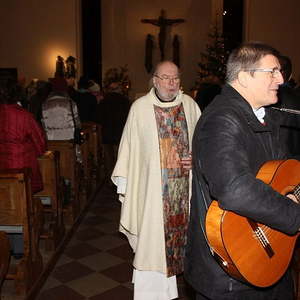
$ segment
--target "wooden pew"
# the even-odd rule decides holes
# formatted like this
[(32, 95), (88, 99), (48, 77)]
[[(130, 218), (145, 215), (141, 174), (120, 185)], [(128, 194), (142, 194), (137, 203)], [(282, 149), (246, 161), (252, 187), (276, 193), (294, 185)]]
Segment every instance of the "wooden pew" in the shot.
[(80, 202), (79, 193), (80, 189), (79, 187), (81, 175), (80, 165), (76, 162), (76, 152), (75, 145), (70, 141), (56, 140), (48, 141), (48, 149), (51, 151), (58, 151), (60, 154), (59, 167), (60, 165), (60, 173), (64, 180), (65, 185), (70, 184), (71, 198), (69, 203), (64, 202), (63, 208), (65, 224), (72, 225), (77, 218), (80, 212)]
[(103, 156), (101, 144), (101, 127), (99, 124), (92, 122), (86, 122), (82, 124), (82, 128), (85, 134), (87, 143), (86, 147), (87, 149), (87, 164), (88, 176), (90, 185), (88, 187), (88, 195), (91, 195), (95, 189), (97, 185), (101, 183), (101, 165), (103, 168)]
[(17, 294), (26, 294), (32, 285), (40, 275), (43, 269), (43, 264), (42, 257), (39, 251), (39, 238), (42, 228), (42, 207), (39, 199), (33, 199), (31, 192), (31, 184), (30, 179), (31, 173), (30, 169), (15, 170), (12, 169), (8, 170), (0, 170), (0, 230), (10, 233), (23, 233), (24, 251), (23, 258), (16, 263), (15, 268), (11, 265), (5, 279), (13, 279), (15, 282), (15, 286)]
[(96, 152), (97, 164), (97, 173), (96, 175), (97, 183), (100, 184), (104, 181), (105, 176), (104, 163), (104, 154), (102, 140), (102, 127), (99, 125), (98, 124), (96, 133), (97, 135), (97, 148), (95, 154)]
[(44, 187), (42, 191), (34, 195), (34, 197), (39, 197), (43, 205), (44, 216), (45, 220), (45, 224), (43, 232), (41, 238), (46, 239), (46, 250), (54, 250), (58, 246), (62, 239), (65, 233), (65, 228), (63, 220), (63, 192), (62, 179), (60, 175), (59, 157), (60, 155), (58, 151), (46, 151), (42, 156), (38, 158), (40, 169), (42, 175)]
[(0, 231), (0, 298), (1, 296), (1, 290), (2, 284), (6, 276), (8, 269), (8, 268), (10, 261), (10, 246), (9, 241), (5, 232), (4, 231)]
[(94, 123), (90, 122), (86, 122), (88, 123), (82, 123), (82, 129), (84, 133), (84, 139), (85, 141), (81, 146), (82, 153), (83, 157), (83, 161), (85, 184), (86, 191), (87, 195), (86, 196), (86, 201), (92, 192), (93, 186), (94, 185), (93, 180), (94, 180), (93, 175), (93, 170), (95, 167), (95, 162), (92, 151), (91, 150), (91, 144), (93, 140), (93, 129)]

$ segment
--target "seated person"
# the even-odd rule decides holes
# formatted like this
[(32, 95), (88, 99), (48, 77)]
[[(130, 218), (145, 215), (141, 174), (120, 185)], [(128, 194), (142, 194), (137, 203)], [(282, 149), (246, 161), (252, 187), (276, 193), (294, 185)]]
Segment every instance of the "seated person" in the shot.
[(36, 90), (35, 94), (33, 94), (29, 100), (29, 109), (28, 109), (34, 116), (37, 121), (41, 124), (42, 114), (42, 104), (48, 96), (51, 91), (51, 85), (48, 81), (39, 80), (36, 84)]
[[(31, 168), (32, 172), (31, 182), (33, 195), (43, 189), (42, 177), (40, 172), (37, 158), (45, 152), (46, 148), (46, 141), (44, 132), (32, 114), (17, 104), (20, 99), (19, 96), (19, 90), (17, 83), (12, 80), (8, 80), (8, 81), (0, 85), (0, 155), (0, 169), (8, 169), (12, 168), (19, 169), (27, 167)], [(14, 255), (21, 255), (23, 250), (23, 245), (22, 234), (15, 234), (13, 235), (9, 235), (12, 245)]]
[(32, 114), (16, 103), (19, 101), (18, 94), (18, 88), (17, 84), (10, 80), (5, 84), (0, 86), (0, 141), (0, 169), (15, 168), (19, 169), (21, 168), (28, 167), (32, 169), (32, 176), (31, 180), (32, 188), (32, 193), (36, 193), (43, 189), (42, 178), (39, 169), (37, 158), (45, 152), (46, 148), (46, 144), (45, 135), (43, 130), (34, 118)]
[(78, 109), (79, 117), (82, 123), (83, 122), (95, 122), (96, 120), (97, 104), (97, 98), (88, 90), (91, 85), (93, 85), (93, 83), (87, 78), (83, 76), (82, 76), (78, 82), (78, 90), (75, 97), (75, 101), (77, 105)]
[(74, 138), (74, 134), (75, 126), (80, 128), (80, 121), (78, 116), (77, 107), (75, 103), (68, 95), (68, 86), (66, 80), (63, 78), (53, 78), (49, 81), (52, 85), (52, 91), (48, 97), (45, 101), (42, 106), (42, 122), (47, 135), (47, 140), (70, 140)]
[[(80, 146), (76, 144), (74, 138), (75, 128), (81, 128), (81, 123), (79, 117), (76, 103), (72, 100), (68, 94), (68, 85), (66, 79), (61, 77), (49, 79), (52, 86), (52, 91), (48, 97), (45, 101), (42, 106), (42, 123), (47, 135), (48, 140), (73, 140), (75, 145), (76, 159), (78, 163), (82, 163), (82, 156)], [(64, 178), (65, 185), (67, 186), (63, 187), (69, 190), (70, 187), (67, 183), (69, 182), (69, 178)], [(68, 200), (64, 199), (65, 203)]]

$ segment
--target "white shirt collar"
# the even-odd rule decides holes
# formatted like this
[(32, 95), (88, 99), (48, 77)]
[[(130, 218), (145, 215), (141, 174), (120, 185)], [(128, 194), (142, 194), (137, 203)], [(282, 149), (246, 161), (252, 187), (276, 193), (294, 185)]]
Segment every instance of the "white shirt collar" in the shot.
[(262, 123), (264, 123), (265, 109), (266, 108), (262, 107), (258, 109), (256, 109), (252, 108), (254, 113), (258, 120)]

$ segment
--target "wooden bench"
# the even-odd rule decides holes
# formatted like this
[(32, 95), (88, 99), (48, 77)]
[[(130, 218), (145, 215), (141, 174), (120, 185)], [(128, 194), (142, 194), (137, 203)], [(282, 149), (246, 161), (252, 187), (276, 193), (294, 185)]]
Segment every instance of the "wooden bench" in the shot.
[(101, 174), (100, 176), (101, 170), (101, 165), (103, 166), (103, 158), (101, 143), (101, 127), (99, 124), (92, 122), (87, 122), (82, 124), (82, 128), (85, 134), (87, 143), (86, 145), (87, 151), (87, 167), (90, 186), (89, 184), (88, 189), (88, 195), (90, 196), (100, 182)]
[(9, 233), (23, 233), (24, 253), (23, 258), (18, 261), (15, 266), (10, 267), (5, 279), (13, 279), (15, 283), (16, 292), (20, 294), (27, 293), (32, 285), (40, 275), (43, 269), (43, 264), (42, 257), (39, 251), (39, 237), (43, 226), (42, 207), (41, 203), (39, 199), (33, 199), (31, 192), (31, 184), (30, 179), (31, 173), (30, 169), (15, 170), (12, 169), (8, 170), (0, 170), (0, 230)]
[[(72, 225), (78, 217), (80, 210), (80, 199), (79, 194), (80, 190), (79, 186), (80, 182), (80, 178), (82, 177), (80, 167), (76, 160), (76, 152), (75, 145), (70, 141), (57, 140), (48, 141), (48, 149), (51, 151), (58, 151), (60, 156), (59, 163), (60, 173), (64, 180), (65, 188), (68, 187), (69, 183), (71, 193), (70, 198), (71, 198), (69, 203), (64, 202), (63, 208), (65, 224)], [(63, 198), (68, 198), (65, 194)]]
[(90, 123), (82, 123), (82, 129), (84, 133), (85, 141), (81, 146), (81, 147), (83, 158), (84, 173), (85, 181), (86, 185), (85, 186), (87, 194), (86, 196), (87, 200), (88, 198), (92, 192), (93, 187), (94, 183), (93, 172), (96, 166), (95, 164), (95, 160), (93, 156), (93, 153), (91, 149), (91, 145), (93, 140), (93, 131), (94, 123), (88, 122)]
[(7, 273), (10, 260), (10, 246), (9, 241), (5, 232), (4, 231), (0, 231), (0, 298), (1, 296), (1, 290), (2, 284), (5, 278)]
[(40, 169), (42, 175), (44, 187), (42, 191), (34, 195), (34, 197), (39, 197), (43, 205), (44, 217), (45, 221), (44, 228), (41, 238), (46, 239), (46, 250), (54, 250), (58, 246), (62, 239), (65, 233), (65, 228), (63, 218), (63, 186), (62, 179), (60, 175), (59, 157), (60, 155), (58, 151), (46, 151), (42, 156), (38, 158)]

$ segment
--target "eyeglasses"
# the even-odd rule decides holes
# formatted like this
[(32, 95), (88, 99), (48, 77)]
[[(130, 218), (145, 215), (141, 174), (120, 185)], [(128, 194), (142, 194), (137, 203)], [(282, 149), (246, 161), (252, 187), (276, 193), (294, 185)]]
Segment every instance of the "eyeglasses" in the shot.
[(274, 78), (279, 75), (282, 75), (281, 70), (279, 68), (275, 67), (273, 68), (260, 68), (248, 69), (244, 71), (255, 72), (269, 72), (271, 74), (272, 78)]
[(176, 83), (180, 81), (180, 77), (178, 76), (173, 77), (166, 75), (159, 76), (155, 74), (154, 77), (156, 77), (162, 80), (163, 81), (174, 81)]

